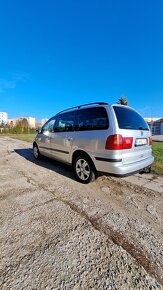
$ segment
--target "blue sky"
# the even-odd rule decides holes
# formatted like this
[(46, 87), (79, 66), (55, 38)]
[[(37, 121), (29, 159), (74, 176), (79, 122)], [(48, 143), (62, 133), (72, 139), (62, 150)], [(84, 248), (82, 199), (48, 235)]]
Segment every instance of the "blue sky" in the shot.
[(98, 0), (68, 0), (14, 0), (0, 0), (0, 111), (8, 111), (9, 117), (24, 116), (33, 116), (39, 119), (52, 116), (58, 111), (78, 104), (96, 101), (103, 101), (111, 103), (115, 103), (120, 96), (125, 95), (130, 105), (147, 117), (163, 116), (163, 0), (134, 0), (108, 0), (104, 1)]

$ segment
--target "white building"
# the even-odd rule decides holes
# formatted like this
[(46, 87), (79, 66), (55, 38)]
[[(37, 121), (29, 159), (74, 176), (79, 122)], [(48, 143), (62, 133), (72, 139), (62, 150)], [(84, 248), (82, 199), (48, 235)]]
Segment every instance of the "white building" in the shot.
[(19, 118), (8, 119), (8, 125), (11, 126), (15, 126), (19, 123), (22, 123), (22, 126), (23, 124), (26, 128), (26, 123), (28, 127), (31, 128), (35, 128), (36, 126), (36, 118), (30, 117), (17, 117)]
[(0, 124), (3, 123), (3, 124), (7, 124), (8, 118), (8, 114), (5, 112), (0, 112)]
[(146, 123), (147, 122), (152, 133), (152, 135), (163, 135), (163, 118), (159, 118), (161, 117), (157, 118), (145, 118)]

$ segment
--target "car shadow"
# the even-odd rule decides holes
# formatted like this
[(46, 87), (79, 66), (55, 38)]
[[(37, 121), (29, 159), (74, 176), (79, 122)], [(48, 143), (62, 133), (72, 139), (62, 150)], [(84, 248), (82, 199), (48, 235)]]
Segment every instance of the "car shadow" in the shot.
[(41, 167), (52, 170), (53, 171), (64, 176), (76, 181), (75, 177), (72, 170), (72, 167), (68, 165), (55, 160), (51, 159), (47, 157), (41, 156), (41, 159), (37, 160), (34, 157), (32, 148), (26, 148), (22, 149), (15, 149), (14, 151), (21, 156), (27, 160)]

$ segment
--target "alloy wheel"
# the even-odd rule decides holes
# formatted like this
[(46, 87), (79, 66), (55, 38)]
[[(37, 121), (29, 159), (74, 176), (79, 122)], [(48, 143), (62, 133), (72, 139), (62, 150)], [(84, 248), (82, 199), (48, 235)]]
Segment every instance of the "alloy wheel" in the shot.
[(85, 180), (89, 179), (91, 172), (90, 166), (89, 166), (88, 162), (84, 159), (78, 159), (78, 161), (76, 163), (76, 173), (80, 180), (81, 179), (83, 181), (87, 181)]

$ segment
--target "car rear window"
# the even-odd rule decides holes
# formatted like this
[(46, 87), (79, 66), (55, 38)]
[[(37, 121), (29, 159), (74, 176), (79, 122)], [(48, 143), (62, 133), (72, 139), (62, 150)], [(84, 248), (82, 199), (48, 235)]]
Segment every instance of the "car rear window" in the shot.
[(123, 107), (117, 106), (113, 106), (117, 119), (119, 128), (121, 129), (138, 130), (149, 130), (148, 126), (144, 119), (135, 111), (131, 109)]

